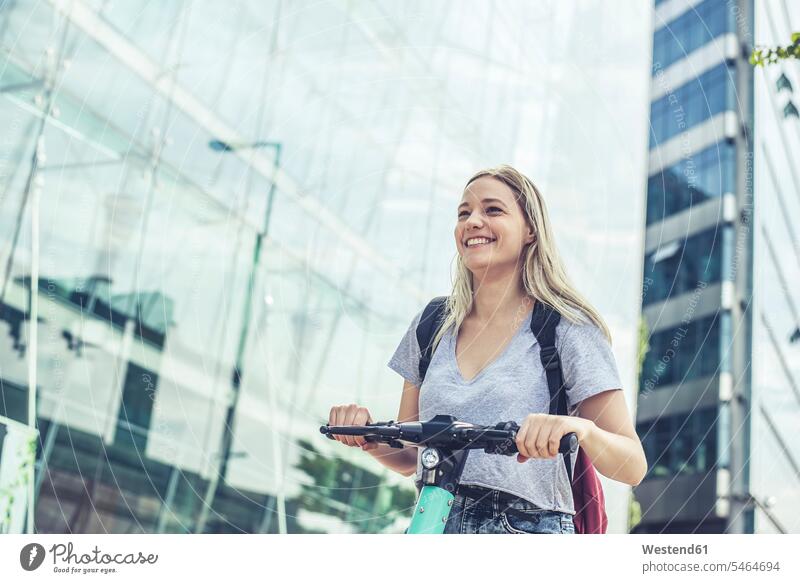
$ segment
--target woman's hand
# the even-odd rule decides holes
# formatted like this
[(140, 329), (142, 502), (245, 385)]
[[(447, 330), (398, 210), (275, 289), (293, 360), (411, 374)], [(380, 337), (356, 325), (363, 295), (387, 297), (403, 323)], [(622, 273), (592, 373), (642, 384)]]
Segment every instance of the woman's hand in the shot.
[(585, 440), (595, 424), (592, 421), (578, 417), (546, 414), (529, 414), (522, 422), (516, 437), (516, 443), (518, 451), (517, 461), (523, 463), (531, 458), (554, 458), (558, 453), (561, 438), (565, 435), (572, 432), (576, 434), (579, 444)]
[[(334, 426), (364, 425), (374, 422), (367, 408), (358, 406), (357, 404), (350, 404), (331, 407), (329, 415), (329, 425)], [(380, 444), (376, 442), (367, 442), (363, 436), (333, 435), (334, 438), (344, 444), (353, 447), (360, 447), (365, 451), (372, 449), (376, 449)]]

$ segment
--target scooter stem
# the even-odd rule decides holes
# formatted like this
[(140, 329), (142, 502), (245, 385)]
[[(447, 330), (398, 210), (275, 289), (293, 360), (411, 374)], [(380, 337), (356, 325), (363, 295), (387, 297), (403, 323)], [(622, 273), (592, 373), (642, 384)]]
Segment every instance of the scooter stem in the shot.
[(459, 482), (469, 450), (465, 449), (453, 451), (442, 448), (429, 448), (424, 449), (422, 453), (423, 467), (421, 479), (416, 486), (421, 487), (410, 525), (406, 532), (408, 534), (442, 534), (453, 503), (455, 490)]

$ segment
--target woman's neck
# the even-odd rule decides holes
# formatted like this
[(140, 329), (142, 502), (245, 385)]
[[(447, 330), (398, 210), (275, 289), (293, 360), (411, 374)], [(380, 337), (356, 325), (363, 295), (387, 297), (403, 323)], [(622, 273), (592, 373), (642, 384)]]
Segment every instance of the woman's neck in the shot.
[(521, 314), (526, 314), (532, 309), (533, 299), (524, 292), (519, 272), (515, 271), (504, 276), (491, 278), (485, 277), (481, 280), (473, 276), (473, 284), (474, 288), (473, 305), (470, 315), (475, 321), (483, 323), (496, 319), (506, 320)]

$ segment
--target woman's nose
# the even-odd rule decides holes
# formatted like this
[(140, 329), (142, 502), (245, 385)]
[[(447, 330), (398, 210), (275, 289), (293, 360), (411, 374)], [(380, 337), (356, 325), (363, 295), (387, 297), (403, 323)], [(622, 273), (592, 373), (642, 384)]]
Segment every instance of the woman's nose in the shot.
[(472, 225), (477, 226), (481, 226), (483, 221), (481, 214), (479, 210), (474, 210), (476, 211), (471, 212), (467, 218), (466, 222), (466, 226), (469, 227)]

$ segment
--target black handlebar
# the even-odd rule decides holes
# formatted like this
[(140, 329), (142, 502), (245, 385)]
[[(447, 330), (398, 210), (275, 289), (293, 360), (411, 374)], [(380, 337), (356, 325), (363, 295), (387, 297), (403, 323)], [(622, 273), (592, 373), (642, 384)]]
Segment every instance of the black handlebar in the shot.
[[(334, 435), (344, 435), (363, 436), (366, 441), (388, 443), (391, 447), (402, 448), (405, 443), (458, 450), (463, 449), (482, 449), (487, 453), (503, 455), (513, 455), (518, 453), (515, 440), (519, 426), (513, 421), (499, 423), (494, 426), (481, 426), (458, 421), (452, 416), (438, 415), (426, 422), (411, 422), (397, 423), (393, 421), (373, 423), (361, 426), (335, 426), (325, 425), (320, 427), (320, 431), (332, 440)], [(560, 439), (559, 453), (574, 453), (579, 445), (576, 433), (568, 433)]]

